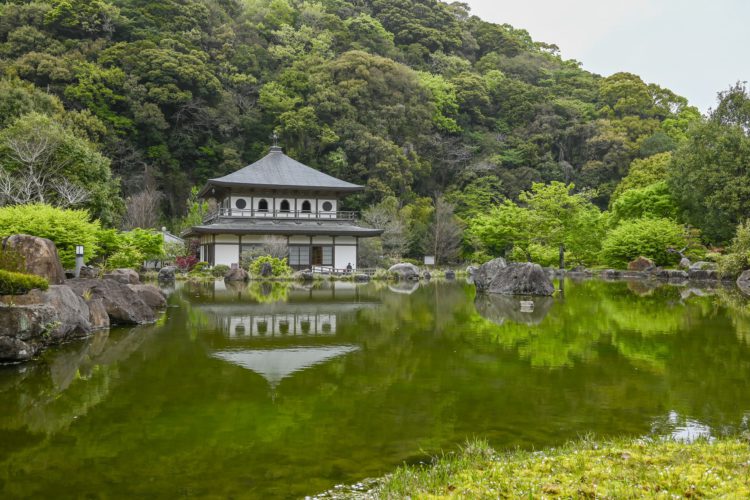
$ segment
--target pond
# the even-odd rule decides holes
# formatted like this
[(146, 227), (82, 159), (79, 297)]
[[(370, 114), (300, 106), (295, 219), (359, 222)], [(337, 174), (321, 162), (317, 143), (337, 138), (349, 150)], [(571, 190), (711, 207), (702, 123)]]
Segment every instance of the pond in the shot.
[(385, 473), (400, 464), (459, 446), (472, 436), (486, 438), (495, 448), (553, 446), (587, 434), (628, 436), (671, 435), (685, 440), (746, 430), (750, 406), (750, 308), (734, 290), (693, 288), (635, 282), (567, 281), (564, 294), (529, 304), (503, 297), (482, 297), (475, 302), (473, 286), (464, 283), (376, 284), (327, 283), (313, 287), (253, 284), (241, 287), (182, 285), (171, 291), (169, 308), (157, 325), (112, 331), (49, 351), (37, 363), (0, 367), (0, 497), (285, 497), (299, 497)]

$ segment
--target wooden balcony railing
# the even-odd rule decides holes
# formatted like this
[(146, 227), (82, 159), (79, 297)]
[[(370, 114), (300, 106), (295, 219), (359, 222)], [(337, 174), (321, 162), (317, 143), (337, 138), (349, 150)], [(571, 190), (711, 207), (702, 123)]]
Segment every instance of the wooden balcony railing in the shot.
[(304, 220), (347, 220), (352, 221), (356, 220), (357, 212), (351, 211), (294, 211), (272, 210), (245, 209), (227, 208), (219, 208), (206, 215), (203, 220), (204, 224), (209, 223), (219, 218), (262, 218), (281, 219)]

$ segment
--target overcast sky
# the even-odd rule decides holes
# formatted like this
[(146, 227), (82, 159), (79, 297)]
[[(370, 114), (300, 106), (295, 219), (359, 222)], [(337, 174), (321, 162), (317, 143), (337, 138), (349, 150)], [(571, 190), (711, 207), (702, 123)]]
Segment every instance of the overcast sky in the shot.
[(580, 61), (585, 69), (606, 76), (619, 71), (627, 71), (638, 74), (648, 83), (656, 83), (686, 97), (703, 112), (715, 106), (717, 92), (737, 82), (750, 80), (750, 0), (463, 0), (471, 6), (472, 13), (488, 21), (508, 24), (528, 30), (535, 40), (559, 45), (563, 57)]

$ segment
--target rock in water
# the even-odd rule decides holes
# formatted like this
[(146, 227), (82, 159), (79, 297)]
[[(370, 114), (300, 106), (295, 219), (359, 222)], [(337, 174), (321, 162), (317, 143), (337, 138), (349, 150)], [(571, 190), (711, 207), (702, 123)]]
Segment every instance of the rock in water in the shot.
[(177, 271), (177, 267), (173, 266), (166, 266), (159, 270), (158, 277), (158, 282), (171, 282), (175, 281), (175, 276)]
[(355, 282), (363, 283), (365, 282), (369, 282), (370, 280), (370, 276), (366, 274), (355, 274), (354, 279)]
[[(555, 290), (552, 282), (541, 266), (533, 263), (513, 263), (501, 268), (492, 276), (487, 287), (481, 290), (492, 294), (511, 295), (542, 296), (549, 296), (553, 295)], [(476, 289), (480, 291), (479, 284)]]
[(641, 256), (636, 259), (630, 262), (626, 268), (630, 271), (646, 271), (650, 269), (654, 268), (654, 263), (652, 260), (642, 256)]
[(689, 269), (691, 266), (691, 262), (688, 258), (682, 257), (679, 264), (679, 267), (685, 269)]
[(746, 295), (750, 295), (750, 270), (746, 270), (741, 273), (736, 282), (737, 285), (742, 293)]
[(491, 281), (496, 276), (499, 271), (508, 266), (504, 258), (496, 258), (480, 266), (473, 274), (474, 283), (476, 287), (477, 291), (487, 291)]
[(111, 271), (104, 274), (103, 278), (113, 280), (126, 285), (131, 284), (136, 285), (140, 283), (140, 279), (138, 273), (132, 269), (116, 269)]
[(2, 243), (3, 250), (16, 252), (25, 260), (25, 272), (44, 277), (53, 285), (65, 283), (65, 273), (62, 266), (54, 243), (50, 240), (43, 238), (20, 234), (10, 236), (5, 238)]
[(233, 269), (228, 270), (224, 277), (225, 281), (231, 282), (235, 282), (248, 281), (249, 277), (248, 273), (243, 269), (238, 267)]
[(448, 271), (445, 271), (445, 278), (449, 280), (451, 280), (455, 279), (456, 275), (454, 271), (450, 270), (446, 270)]
[(682, 281), (683, 280), (687, 280), (689, 276), (687, 272), (683, 270), (667, 269), (661, 269), (656, 273), (656, 277), (662, 279)]
[(419, 279), (420, 272), (418, 267), (410, 263), (399, 263), (390, 267), (388, 271), (389, 273), (398, 275), (399, 279)]
[(152, 285), (145, 285), (141, 284), (135, 285), (127, 285), (132, 290), (151, 308), (157, 310), (166, 308), (167, 304), (165, 295), (160, 289)]
[(99, 280), (93, 279), (79, 279), (67, 280), (67, 285), (71, 287), (76, 294), (90, 300), (100, 299), (106, 310), (112, 324), (140, 324), (153, 323), (156, 318), (155, 311), (134, 291), (127, 285), (108, 279)]

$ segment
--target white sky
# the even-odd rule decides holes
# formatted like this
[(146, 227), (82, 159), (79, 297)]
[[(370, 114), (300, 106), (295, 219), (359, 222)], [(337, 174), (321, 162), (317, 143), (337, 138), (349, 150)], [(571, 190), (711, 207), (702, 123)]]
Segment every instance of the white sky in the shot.
[(656, 83), (686, 97), (703, 112), (716, 105), (716, 93), (739, 81), (750, 81), (750, 0), (462, 0), (470, 5), (472, 13), (487, 21), (510, 24), (527, 30), (535, 40), (555, 44), (560, 47), (563, 57), (580, 61), (585, 69), (606, 76), (619, 71), (628, 71), (639, 75), (648, 83)]

